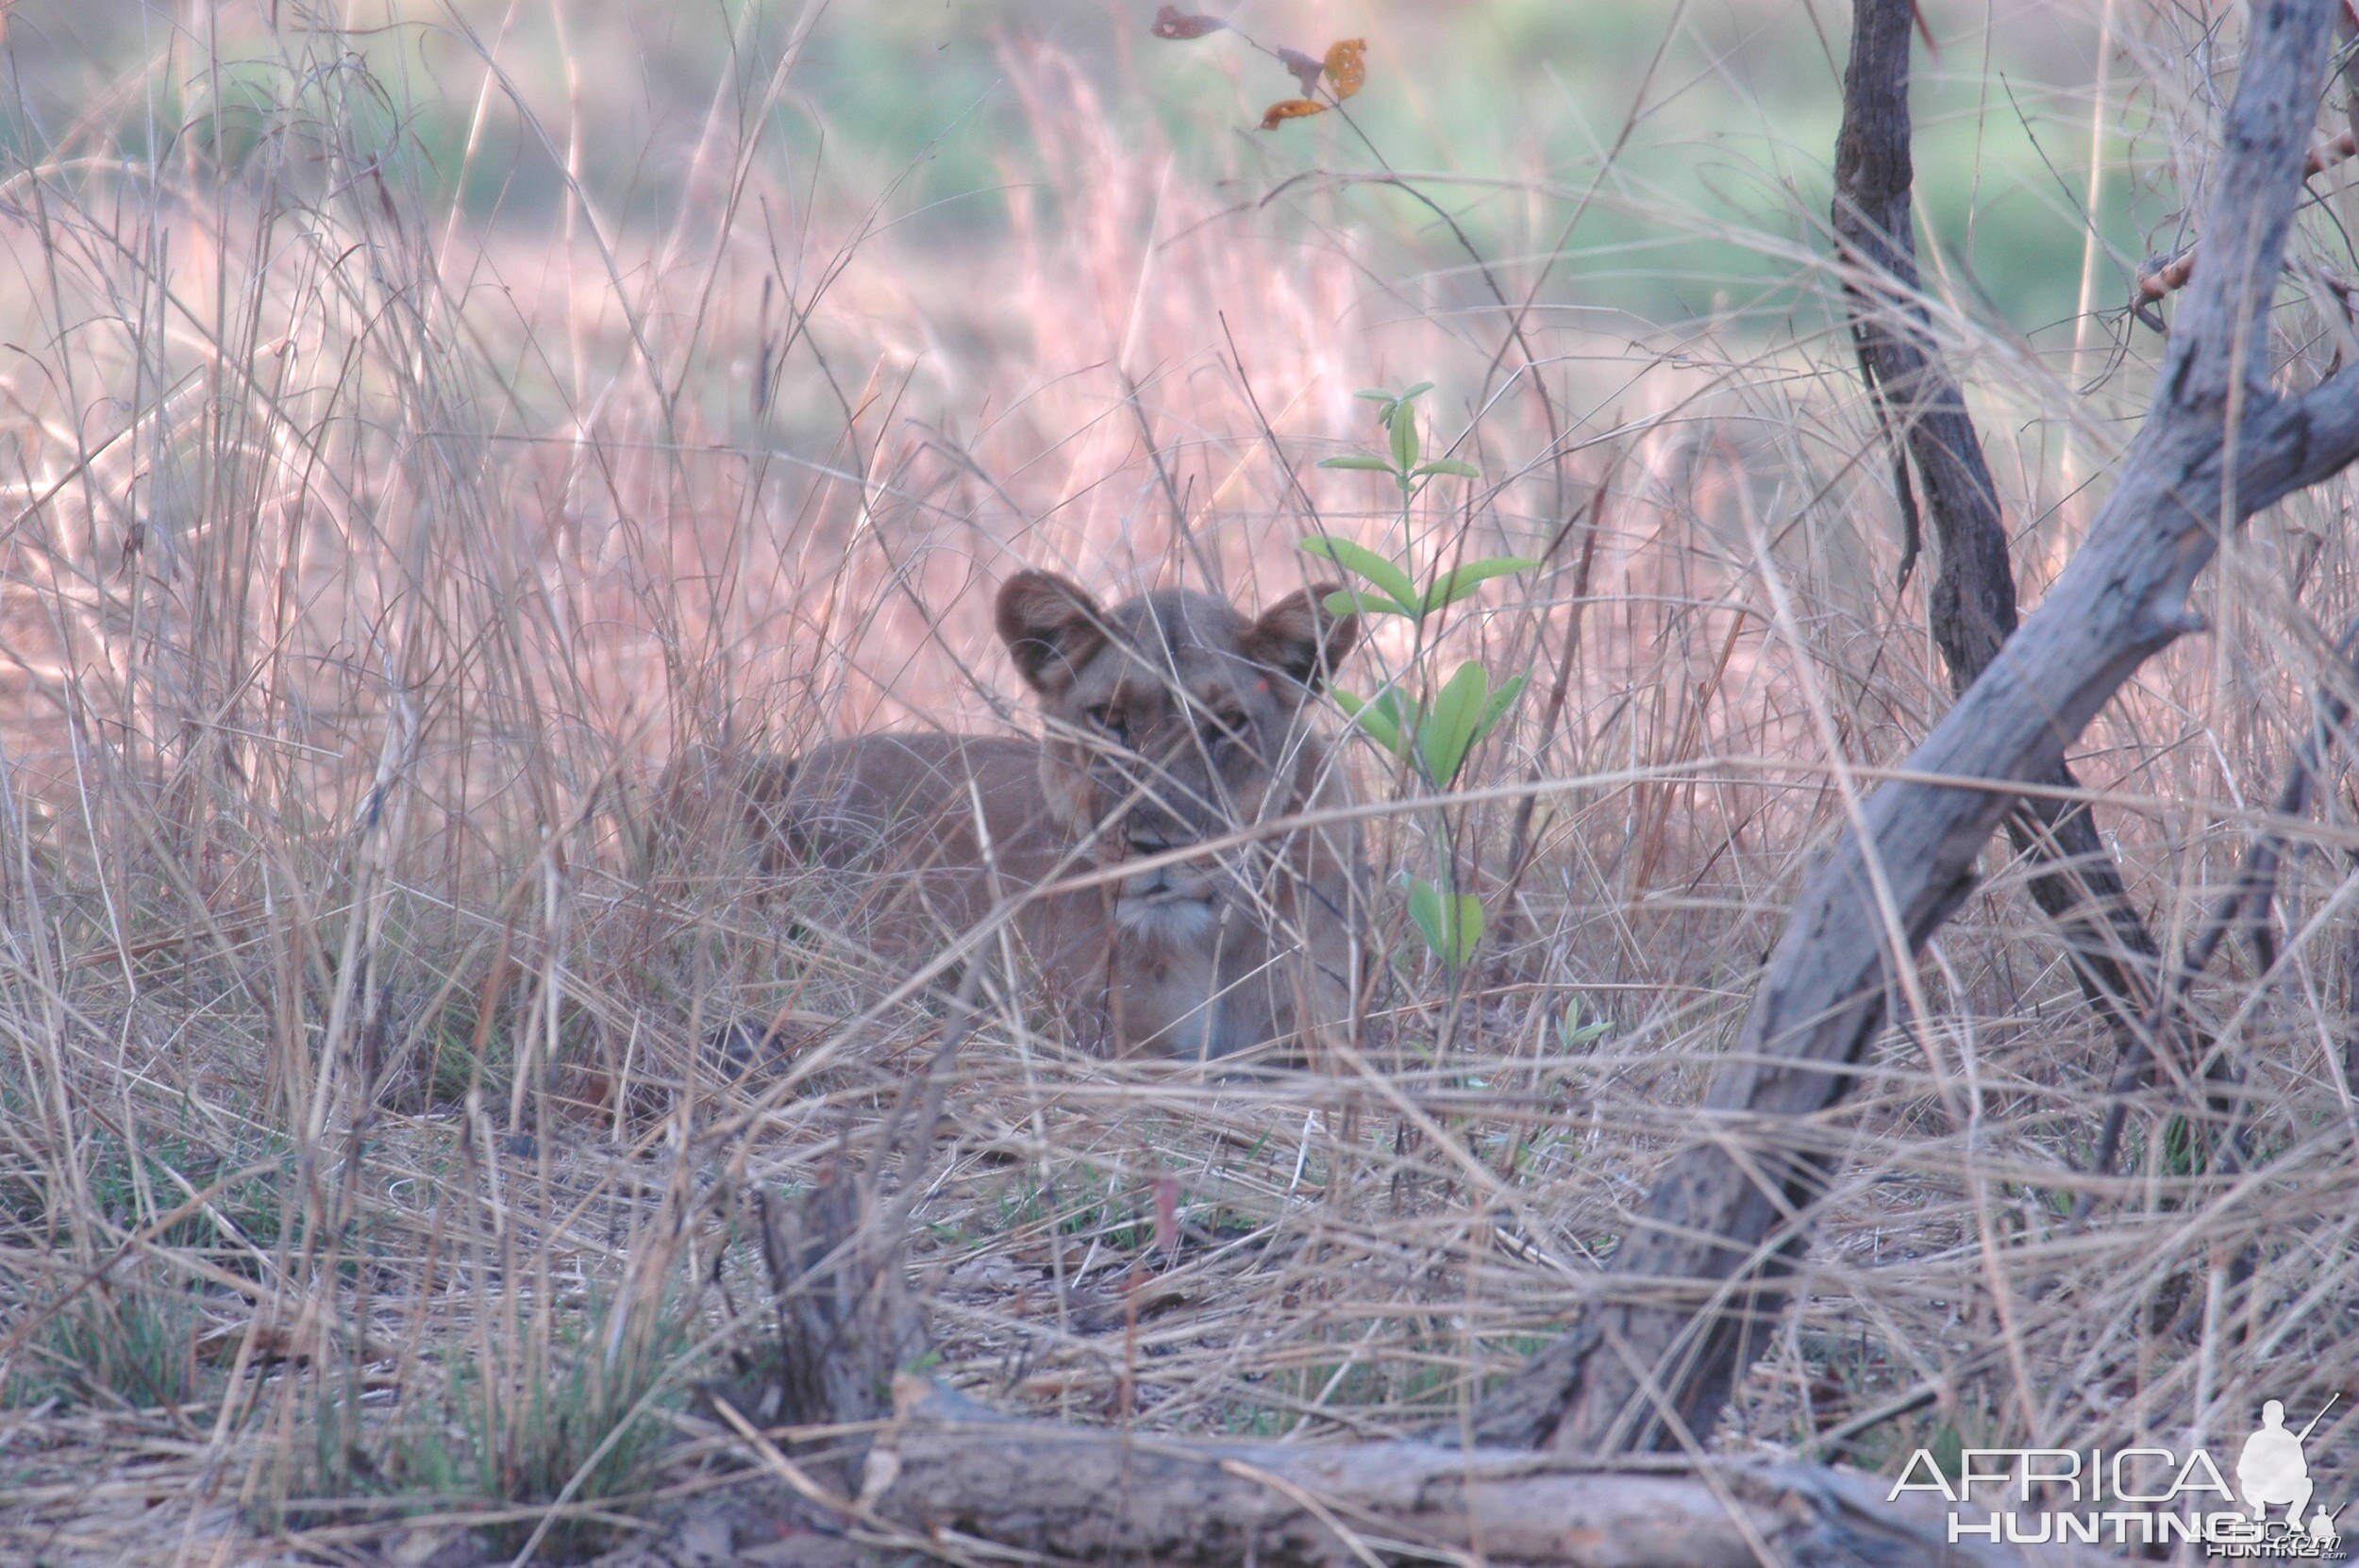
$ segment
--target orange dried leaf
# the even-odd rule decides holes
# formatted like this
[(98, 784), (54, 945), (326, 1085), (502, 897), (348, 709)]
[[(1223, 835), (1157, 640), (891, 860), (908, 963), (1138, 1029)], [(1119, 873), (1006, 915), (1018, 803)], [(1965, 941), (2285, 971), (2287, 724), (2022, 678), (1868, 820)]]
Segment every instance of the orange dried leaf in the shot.
[(1165, 4), (1160, 8), (1151, 28), (1153, 36), (1161, 39), (1180, 41), (1198, 39), (1228, 27), (1229, 24), (1220, 18), (1212, 15), (1181, 13), (1175, 5)]
[(1327, 51), (1323, 64), (1335, 97), (1340, 100), (1350, 97), (1362, 89), (1365, 78), (1364, 57), (1366, 39), (1351, 39), (1335, 42)]
[(225, 1365), (235, 1361), (244, 1342), (251, 1338), (254, 1345), (252, 1359), (259, 1366), (293, 1361), (308, 1363), (310, 1359), (310, 1348), (301, 1341), (292, 1326), (258, 1318), (246, 1323), (229, 1326), (211, 1326), (195, 1335), (192, 1343), (195, 1355), (210, 1364)]
[(1319, 81), (1325, 70), (1325, 62), (1321, 58), (1295, 49), (1280, 47), (1278, 51), (1278, 57), (1282, 66), (1297, 77), (1303, 96), (1308, 97), (1317, 91)]
[(1322, 113), (1328, 108), (1326, 105), (1307, 99), (1297, 98), (1280, 101), (1267, 108), (1260, 126), (1262, 130), (1271, 130), (1285, 121)]

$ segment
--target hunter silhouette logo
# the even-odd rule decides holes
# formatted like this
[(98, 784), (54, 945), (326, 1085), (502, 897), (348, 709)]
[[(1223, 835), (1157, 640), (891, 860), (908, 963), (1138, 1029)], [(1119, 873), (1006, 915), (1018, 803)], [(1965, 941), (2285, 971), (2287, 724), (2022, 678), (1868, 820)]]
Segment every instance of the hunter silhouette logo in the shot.
[(2341, 1543), (2333, 1516), (2321, 1502), (2306, 1521), (2302, 1514), (2314, 1493), (2303, 1444), (2333, 1405), (2333, 1399), (2299, 1433), (2286, 1430), (2284, 1402), (2272, 1398), (2262, 1407), (2262, 1427), (2248, 1438), (2237, 1460), (2235, 1471), (2238, 1491), (2257, 1525), (2267, 1526), (2270, 1508), (2284, 1507), (2288, 1546), (2297, 1534), (2310, 1550), (2302, 1555), (2322, 1556), (2334, 1550)]
[(2238, 1490), (2258, 1521), (2266, 1522), (2269, 1508), (2284, 1505), (2287, 1525), (2298, 1529), (2304, 1528), (2303, 1510), (2313, 1493), (2302, 1444), (2323, 1412), (2298, 1435), (2284, 1429), (2284, 1406), (2273, 1398), (2263, 1405), (2263, 1426), (2247, 1440), (2235, 1467)]
[[(2284, 1402), (2270, 1398), (2261, 1408), (2259, 1424), (2234, 1454), (2233, 1486), (2209, 1450), (2139, 1445), (2115, 1449), (1967, 1449), (1957, 1455), (1954, 1476), (1923, 1448), (1913, 1454), (1888, 1496), (1936, 1492), (1951, 1505), (1948, 1535), (1952, 1543), (1973, 1537), (2013, 1544), (2054, 1543), (2150, 1546), (2200, 1543), (2213, 1558), (2341, 1560), (2342, 1540), (2332, 1510), (2314, 1498), (2315, 1485), (2304, 1445), (2336, 1401), (2332, 1399), (2300, 1430), (2289, 1429)], [(2000, 1493), (1992, 1510), (1991, 1488)]]

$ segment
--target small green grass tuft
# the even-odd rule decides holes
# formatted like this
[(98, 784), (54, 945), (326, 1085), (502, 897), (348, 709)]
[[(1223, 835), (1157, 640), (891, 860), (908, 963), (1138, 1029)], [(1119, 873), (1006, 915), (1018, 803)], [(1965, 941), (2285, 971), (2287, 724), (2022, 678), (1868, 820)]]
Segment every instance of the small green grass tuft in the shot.
[(54, 1400), (61, 1405), (109, 1404), (135, 1409), (176, 1408), (192, 1402), (199, 1383), (195, 1347), (204, 1314), (186, 1293), (121, 1286), (102, 1279), (63, 1303), (32, 1333), (0, 1386), (0, 1405), (25, 1409)]
[(451, 1347), (447, 1382), (439, 1394), (419, 1399), (380, 1434), (368, 1431), (355, 1386), (326, 1400), (316, 1426), (315, 1470), (282, 1507), (292, 1524), (350, 1514), (481, 1513), (480, 1538), (504, 1558), (534, 1543), (555, 1561), (595, 1550), (611, 1535), (613, 1506), (649, 1491), (683, 1381), (668, 1375), (689, 1344), (688, 1316), (667, 1308), (633, 1309), (626, 1296), (558, 1317), (555, 1336), (520, 1334), (517, 1359), (487, 1366), (473, 1344)]

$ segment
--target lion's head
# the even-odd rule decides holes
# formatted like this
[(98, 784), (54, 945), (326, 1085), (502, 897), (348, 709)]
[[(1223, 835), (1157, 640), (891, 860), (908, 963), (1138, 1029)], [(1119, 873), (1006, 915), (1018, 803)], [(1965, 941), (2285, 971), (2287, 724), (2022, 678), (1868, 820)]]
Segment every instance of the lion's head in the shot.
[[(1077, 585), (1052, 574), (1027, 570), (1005, 582), (997, 597), (996, 626), (1021, 675), (1037, 693), (1046, 724), (1041, 776), (1049, 809), (1072, 834), (1095, 837), (1101, 859), (1157, 857), (1285, 813), (1302, 803), (1321, 758), (1305, 744), (1302, 709), (1359, 635), (1357, 617), (1326, 612), (1327, 585), (1290, 593), (1251, 621), (1220, 597), (1183, 590), (1163, 589), (1105, 609)], [(1116, 914), (1126, 927), (1187, 934), (1204, 923), (1226, 877), (1210, 862), (1180, 862), (1133, 876), (1121, 889)]]

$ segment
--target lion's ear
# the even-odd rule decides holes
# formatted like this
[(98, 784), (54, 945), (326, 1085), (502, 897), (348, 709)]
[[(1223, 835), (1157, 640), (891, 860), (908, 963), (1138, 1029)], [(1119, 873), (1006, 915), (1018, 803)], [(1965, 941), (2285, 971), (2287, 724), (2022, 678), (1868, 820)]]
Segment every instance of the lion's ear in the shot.
[(1357, 614), (1333, 615), (1325, 609), (1326, 598), (1341, 590), (1337, 584), (1322, 584), (1292, 592), (1270, 607), (1246, 632), (1243, 647), (1247, 658), (1313, 690), (1346, 658), (1358, 640), (1361, 626)]
[(1043, 694), (1055, 694), (1069, 687), (1079, 668), (1106, 642), (1108, 622), (1102, 610), (1083, 590), (1057, 575), (1029, 569), (1008, 579), (999, 589), (995, 609), (995, 626), (1022, 677)]

